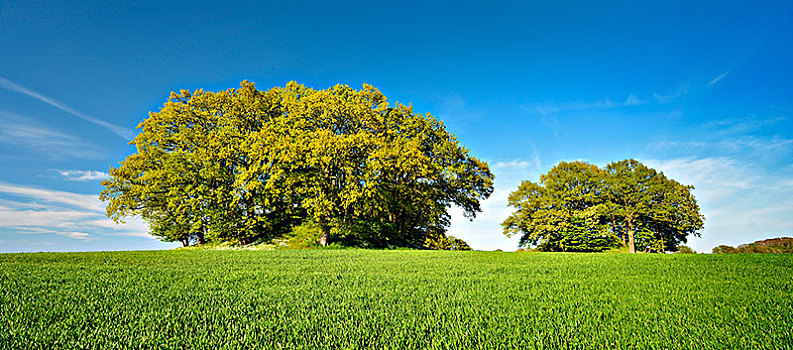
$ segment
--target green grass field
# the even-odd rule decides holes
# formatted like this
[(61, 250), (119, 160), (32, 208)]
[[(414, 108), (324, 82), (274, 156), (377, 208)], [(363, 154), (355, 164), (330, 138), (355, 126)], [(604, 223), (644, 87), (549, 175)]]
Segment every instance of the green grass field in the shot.
[(297, 349), (424, 348), (447, 349), (591, 349), (614, 348), (647, 349), (793, 349), (793, 258), (789, 255), (660, 255), (336, 250), (290, 251), (186, 251), (73, 253), (0, 254), (0, 349), (48, 349), (71, 348), (116, 349)]

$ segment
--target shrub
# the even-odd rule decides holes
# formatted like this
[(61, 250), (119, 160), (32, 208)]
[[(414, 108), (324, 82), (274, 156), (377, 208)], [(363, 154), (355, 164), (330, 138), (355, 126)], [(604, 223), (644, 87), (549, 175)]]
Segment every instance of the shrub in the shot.
[(319, 238), (321, 234), (321, 229), (315, 224), (311, 222), (304, 222), (304, 223), (294, 228), (284, 236), (286, 244), (280, 247), (284, 249), (311, 249), (319, 247)]

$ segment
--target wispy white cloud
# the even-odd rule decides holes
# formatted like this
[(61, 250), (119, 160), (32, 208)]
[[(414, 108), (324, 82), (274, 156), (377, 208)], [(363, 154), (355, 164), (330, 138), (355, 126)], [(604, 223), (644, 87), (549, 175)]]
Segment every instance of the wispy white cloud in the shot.
[(781, 153), (787, 153), (793, 151), (793, 139), (776, 136), (770, 137), (744, 136), (724, 139), (713, 141), (662, 141), (651, 144), (650, 148), (658, 150), (673, 150), (675, 149), (684, 150), (689, 153), (696, 152), (712, 151), (722, 153), (727, 152), (731, 153), (736, 152), (752, 152), (756, 157), (777, 156)]
[(541, 122), (547, 126), (551, 131), (556, 139), (559, 139), (560, 135), (566, 133), (566, 129), (556, 116), (540, 113), (540, 118)]
[(454, 124), (456, 128), (464, 128), (473, 122), (482, 118), (483, 112), (475, 109), (470, 106), (462, 96), (457, 93), (449, 93), (438, 98), (436, 102), (438, 113), (437, 117), (447, 122), (450, 122)]
[(645, 104), (648, 102), (641, 99), (635, 94), (631, 92), (624, 102), (618, 103), (612, 102), (609, 98), (591, 101), (570, 101), (559, 103), (554, 102), (532, 103), (523, 104), (522, 109), (525, 111), (539, 114), (541, 122), (547, 126), (557, 139), (568, 131), (559, 120), (558, 116), (564, 113), (612, 109), (637, 106)]
[(608, 98), (591, 101), (580, 100), (568, 101), (559, 103), (555, 102), (547, 102), (535, 104), (527, 104), (523, 106), (524, 110), (535, 111), (540, 114), (545, 116), (567, 112), (572, 112), (596, 110), (608, 109), (641, 105), (648, 102), (641, 99), (634, 93), (630, 93), (623, 103), (613, 102)]
[(560, 103), (548, 102), (537, 104), (533, 104), (524, 106), (524, 109), (533, 110), (543, 115), (550, 115), (565, 112), (585, 111), (589, 110), (604, 109), (612, 108), (617, 106), (621, 106), (621, 104), (614, 104), (610, 99), (606, 98), (607, 99), (592, 101), (569, 101)]
[(659, 170), (667, 169), (675, 173), (682, 175), (688, 184), (696, 184), (699, 186), (705, 186), (709, 188), (716, 188), (719, 190), (704, 194), (709, 198), (718, 199), (732, 194), (738, 190), (747, 189), (759, 186), (758, 180), (755, 175), (747, 171), (746, 166), (736, 159), (729, 157), (708, 157), (704, 158), (688, 157), (682, 158), (675, 158), (662, 161), (650, 160), (650, 165), (658, 165)]
[(102, 180), (107, 178), (110, 176), (106, 173), (101, 171), (91, 170), (58, 170), (54, 170), (59, 173), (65, 180), (72, 181), (93, 181)]
[(680, 85), (672, 90), (668, 91), (664, 93), (653, 92), (653, 96), (656, 100), (658, 102), (663, 104), (671, 101), (686, 95), (690, 92), (691, 88), (687, 85)]
[(33, 234), (54, 234), (84, 240), (91, 239), (98, 235), (120, 235), (144, 237), (153, 237), (148, 234), (148, 225), (138, 218), (128, 219), (126, 224), (117, 225), (105, 216), (105, 205), (99, 200), (97, 195), (88, 195), (56, 190), (0, 182), (0, 196), (6, 197), (0, 200), (0, 229), (9, 232)]
[(60, 231), (47, 229), (42, 227), (30, 226), (21, 226), (19, 227), (15, 227), (16, 230), (24, 234), (53, 234), (73, 238), (87, 241), (92, 239), (89, 234), (85, 232), (67, 231)]
[(718, 75), (714, 78), (707, 84), (710, 86), (712, 86), (716, 84), (731, 73), (731, 71), (727, 71)]
[[(710, 155), (716, 154), (751, 155), (751, 159), (770, 158), (776, 158), (784, 156), (793, 151), (793, 138), (782, 136), (786, 133), (766, 133), (772, 128), (776, 131), (780, 128), (779, 124), (784, 122), (788, 119), (786, 116), (760, 117), (752, 115), (747, 117), (735, 118), (728, 118), (711, 121), (700, 126), (697, 132), (698, 136), (695, 140), (689, 139), (660, 141), (650, 145), (653, 150), (677, 150), (684, 151), (690, 154), (703, 154), (708, 151)], [(761, 136), (765, 134), (773, 136)]]
[(526, 160), (518, 159), (514, 159), (509, 161), (500, 161), (493, 164), (492, 167), (494, 169), (525, 169), (531, 166), (533, 164)]
[(633, 93), (631, 93), (627, 98), (623, 105), (628, 106), (634, 106), (641, 105), (646, 103), (648, 102), (637, 97), (637, 95)]
[(723, 134), (731, 134), (744, 133), (756, 131), (768, 126), (770, 126), (784, 121), (788, 118), (786, 116), (764, 117), (752, 116), (737, 118), (728, 118), (710, 122), (704, 125), (707, 128)]
[(501, 160), (493, 162), (489, 162), (492, 171), (513, 173), (514, 172), (524, 172), (528, 170), (536, 170), (541, 168), (541, 162), (539, 153), (536, 147), (533, 143), (530, 143), (531, 153), (528, 157), (522, 158), (518, 158), (507, 160)]
[(0, 76), (0, 88), (23, 94), (50, 105), (73, 116), (106, 129), (126, 140), (131, 140), (134, 136), (134, 132), (131, 130), (82, 113), (69, 106), (62, 102), (24, 87)]
[(0, 111), (0, 143), (10, 144), (16, 147), (31, 149), (48, 157), (53, 158), (72, 157), (77, 158), (90, 159), (98, 157), (98, 153), (94, 147), (78, 138), (47, 128), (39, 126), (27, 118), (11, 113)]
[(455, 93), (450, 93), (440, 98), (440, 109), (443, 111), (453, 112), (454, 111), (461, 111), (465, 109), (466, 105), (465, 101), (459, 94)]
[(697, 148), (706, 147), (710, 143), (702, 141), (670, 141), (665, 140), (651, 143), (648, 147), (654, 150), (672, 149), (679, 148)]
[(113, 221), (104, 217), (86, 221), (85, 224), (100, 229), (112, 230), (112, 231), (126, 236), (130, 236), (150, 238), (155, 238), (149, 234), (149, 226), (145, 221), (138, 217), (129, 218), (125, 220), (123, 224), (117, 224)]
[[(15, 228), (24, 227), (37, 227), (66, 228), (75, 227), (75, 224), (84, 220), (95, 217), (96, 213), (83, 210), (65, 209), (50, 205), (49, 208), (36, 210), (21, 210), (14, 207), (2, 210), (0, 210), (0, 219), (2, 227), (11, 227)], [(20, 206), (25, 206), (22, 202)]]
[(94, 212), (104, 212), (104, 205), (98, 200), (98, 196), (79, 194), (63, 191), (54, 190), (32, 187), (0, 182), (0, 193), (13, 196), (31, 199), (39, 203), (48, 203), (60, 205), (64, 205)]
[(71, 232), (65, 231), (63, 232), (56, 232), (56, 234), (72, 238), (86, 240), (90, 239), (88, 233), (84, 232)]
[(45, 209), (46, 205), (35, 203), (30, 202), (24, 203), (14, 201), (10, 201), (5, 199), (0, 199), (0, 210), (8, 210), (13, 208), (17, 210), (25, 210), (29, 209), (36, 210)]
[(537, 113), (543, 118), (540, 120), (553, 130), (557, 137), (561, 128), (555, 115), (572, 112), (591, 111), (599, 110), (616, 109), (644, 105), (652, 103), (659, 104), (665, 104), (688, 94), (691, 92), (692, 88), (690, 84), (681, 84), (676, 87), (665, 92), (652, 92), (652, 98), (643, 99), (637, 94), (632, 92), (625, 98), (624, 102), (614, 102), (609, 98), (594, 100), (575, 100), (563, 102), (546, 101), (539, 103), (527, 103), (522, 106), (523, 110)]
[(772, 137), (745, 137), (722, 141), (717, 144), (722, 147), (736, 151), (746, 149), (752, 149), (764, 152), (789, 152), (793, 146), (793, 139), (785, 138), (777, 136)]

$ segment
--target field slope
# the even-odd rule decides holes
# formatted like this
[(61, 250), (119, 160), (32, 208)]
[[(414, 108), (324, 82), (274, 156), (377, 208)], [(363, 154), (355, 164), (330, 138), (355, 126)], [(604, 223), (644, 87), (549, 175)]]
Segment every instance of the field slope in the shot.
[(152, 349), (301, 349), (419, 348), (456, 349), (603, 349), (780, 349), (793, 347), (793, 257), (780, 255), (659, 255), (401, 251), (187, 251), (0, 254), (0, 349), (49, 349), (72, 348), (117, 349), (137, 348)]

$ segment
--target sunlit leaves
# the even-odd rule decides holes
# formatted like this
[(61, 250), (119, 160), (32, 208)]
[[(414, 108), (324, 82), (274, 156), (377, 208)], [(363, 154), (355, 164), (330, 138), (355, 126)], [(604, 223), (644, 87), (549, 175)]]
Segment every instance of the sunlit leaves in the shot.
[(599, 251), (613, 247), (617, 244), (616, 237), (601, 220), (603, 204), (603, 172), (594, 165), (583, 162), (562, 162), (541, 177), (540, 185), (524, 180), (517, 190), (510, 194), (509, 205), (517, 209), (502, 224), (505, 234), (510, 235), (519, 234), (521, 246), (537, 246), (540, 250), (553, 251)]

